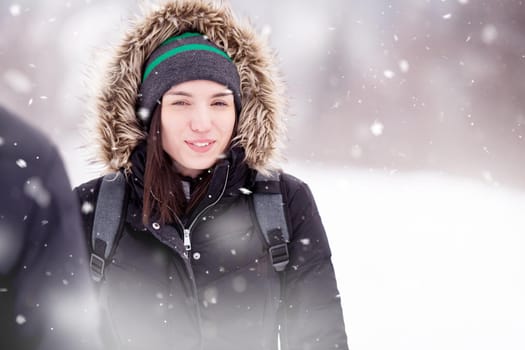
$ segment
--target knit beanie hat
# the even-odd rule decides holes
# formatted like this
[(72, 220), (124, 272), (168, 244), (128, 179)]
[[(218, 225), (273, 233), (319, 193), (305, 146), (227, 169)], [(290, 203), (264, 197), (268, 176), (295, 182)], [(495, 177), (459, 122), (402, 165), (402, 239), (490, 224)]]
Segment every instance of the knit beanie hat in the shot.
[(144, 66), (142, 81), (139, 91), (137, 105), (139, 118), (147, 128), (150, 123), (150, 116), (166, 91), (175, 85), (192, 80), (210, 80), (224, 85), (233, 92), (234, 101), (237, 117), (241, 109), (240, 79), (236, 66), (228, 55), (202, 34), (193, 32), (187, 32), (182, 34), (168, 38), (156, 48), (147, 60)]

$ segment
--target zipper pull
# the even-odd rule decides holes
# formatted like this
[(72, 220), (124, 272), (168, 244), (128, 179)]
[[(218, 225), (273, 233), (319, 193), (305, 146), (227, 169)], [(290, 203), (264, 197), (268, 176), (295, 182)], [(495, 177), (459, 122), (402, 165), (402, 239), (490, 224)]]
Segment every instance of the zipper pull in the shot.
[(184, 229), (183, 233), (184, 239), (184, 244), (186, 252), (191, 250), (190, 231), (189, 229), (188, 229)]

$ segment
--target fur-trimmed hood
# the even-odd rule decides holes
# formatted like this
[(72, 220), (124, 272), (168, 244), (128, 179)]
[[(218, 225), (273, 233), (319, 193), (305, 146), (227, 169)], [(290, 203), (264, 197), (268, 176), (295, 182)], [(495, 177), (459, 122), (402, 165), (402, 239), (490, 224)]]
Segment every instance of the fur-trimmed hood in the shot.
[(247, 165), (260, 171), (275, 169), (280, 158), (281, 139), (284, 134), (284, 110), (286, 103), (284, 96), (284, 86), (277, 70), (275, 57), (265, 41), (249, 23), (239, 21), (228, 6), (222, 2), (217, 3), (205, 0), (172, 0), (154, 8), (145, 10), (142, 18), (134, 22), (112, 54), (112, 58), (101, 75), (101, 81), (94, 83), (99, 86), (96, 92), (92, 115), (98, 150), (95, 160), (103, 163), (107, 170), (114, 171), (120, 168), (130, 169), (130, 154), (140, 141), (147, 137), (136, 116), (136, 103), (144, 62), (158, 45), (171, 36), (188, 31), (197, 31), (205, 35), (232, 58), (237, 67), (241, 82), (242, 110), (239, 118), (237, 142), (245, 149)]

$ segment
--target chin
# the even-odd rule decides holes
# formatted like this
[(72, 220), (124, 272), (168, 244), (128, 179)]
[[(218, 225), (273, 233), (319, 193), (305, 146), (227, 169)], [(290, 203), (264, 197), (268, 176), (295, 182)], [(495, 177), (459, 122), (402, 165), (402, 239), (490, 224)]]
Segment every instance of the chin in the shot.
[(216, 162), (217, 161), (210, 161), (208, 162), (202, 162), (198, 163), (188, 164), (187, 168), (196, 171), (200, 172), (208, 169), (212, 167)]

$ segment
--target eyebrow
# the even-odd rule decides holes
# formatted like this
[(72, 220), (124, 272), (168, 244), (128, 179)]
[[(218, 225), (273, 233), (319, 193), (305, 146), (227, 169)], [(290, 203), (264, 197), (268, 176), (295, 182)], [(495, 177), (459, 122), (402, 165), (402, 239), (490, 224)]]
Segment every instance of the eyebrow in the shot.
[[(183, 91), (170, 91), (166, 92), (166, 95), (179, 96), (193, 97), (194, 96), (190, 93)], [(229, 91), (220, 92), (212, 95), (211, 97), (213, 98), (222, 97), (226, 96), (233, 95), (233, 92), (228, 90)]]

